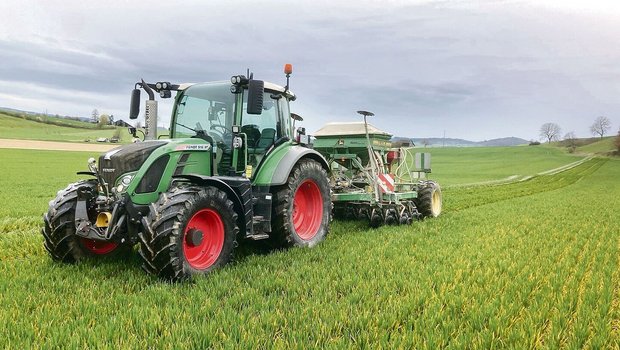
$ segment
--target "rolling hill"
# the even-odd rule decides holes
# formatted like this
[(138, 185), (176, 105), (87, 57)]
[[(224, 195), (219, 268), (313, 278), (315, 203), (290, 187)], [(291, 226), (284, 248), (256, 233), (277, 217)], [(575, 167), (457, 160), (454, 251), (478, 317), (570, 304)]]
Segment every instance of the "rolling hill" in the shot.
[(112, 138), (118, 129), (121, 142), (129, 142), (131, 139), (125, 128), (113, 128), (99, 129), (91, 127), (76, 126), (70, 124), (93, 124), (69, 120), (67, 124), (63, 126), (11, 116), (0, 112), (0, 138), (13, 139), (41, 140), (46, 141), (54, 141), (77, 142), (94, 141), (98, 138)]
[(481, 141), (472, 141), (456, 138), (410, 138), (396, 136), (392, 138), (392, 142), (398, 141), (411, 140), (418, 146), (443, 147), (441, 146), (450, 147), (472, 147), (485, 146), (489, 147), (500, 146), (514, 146), (527, 144), (530, 142), (521, 138), (511, 137), (507, 137)]

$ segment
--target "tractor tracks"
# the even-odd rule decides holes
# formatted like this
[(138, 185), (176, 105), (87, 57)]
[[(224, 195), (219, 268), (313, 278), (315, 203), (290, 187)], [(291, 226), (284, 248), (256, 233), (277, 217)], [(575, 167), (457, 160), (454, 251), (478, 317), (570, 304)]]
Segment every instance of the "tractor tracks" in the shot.
[(472, 183), (458, 184), (446, 186), (444, 188), (448, 189), (470, 187), (511, 184), (511, 183), (527, 181), (537, 176), (546, 175), (554, 175), (571, 169), (582, 164), (587, 161), (594, 157), (590, 155), (571, 163), (563, 165), (559, 167), (548, 170), (532, 175), (519, 175), (517, 174), (509, 176), (505, 178)]
[(453, 212), (489, 204), (520, 197), (529, 196), (544, 192), (560, 189), (573, 184), (590, 175), (597, 171), (609, 159), (603, 158), (588, 157), (587, 159), (572, 163), (565, 166), (541, 173), (529, 178), (506, 183), (497, 183), (464, 187), (452, 187), (445, 190), (446, 194), (444, 198), (446, 212)]

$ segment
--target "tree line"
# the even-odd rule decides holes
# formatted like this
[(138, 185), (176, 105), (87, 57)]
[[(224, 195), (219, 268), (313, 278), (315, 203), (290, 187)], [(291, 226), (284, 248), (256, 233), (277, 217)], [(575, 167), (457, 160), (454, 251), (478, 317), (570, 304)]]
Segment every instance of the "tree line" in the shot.
[[(559, 141), (562, 130), (560, 126), (556, 123), (550, 123), (544, 123), (540, 129), (540, 135), (541, 139), (545, 140), (549, 143), (553, 141)], [(612, 124), (609, 118), (601, 116), (596, 118), (594, 122), (590, 127), (590, 131), (592, 135), (602, 138), (611, 131)], [(570, 131), (564, 135), (563, 140), (567, 141), (569, 149), (572, 148), (573, 151), (576, 147), (576, 142), (577, 138), (574, 132)], [(620, 152), (620, 127), (614, 143), (616, 147), (619, 154)]]
[[(560, 126), (556, 123), (546, 123), (541, 126), (540, 131), (540, 136), (543, 140), (547, 140), (547, 142), (558, 141), (560, 137), (562, 130)], [(590, 131), (592, 135), (600, 137), (602, 139), (611, 129), (611, 122), (608, 117), (600, 116), (594, 122), (590, 127)], [(568, 132), (564, 137), (564, 139), (571, 138), (575, 138), (574, 132)]]

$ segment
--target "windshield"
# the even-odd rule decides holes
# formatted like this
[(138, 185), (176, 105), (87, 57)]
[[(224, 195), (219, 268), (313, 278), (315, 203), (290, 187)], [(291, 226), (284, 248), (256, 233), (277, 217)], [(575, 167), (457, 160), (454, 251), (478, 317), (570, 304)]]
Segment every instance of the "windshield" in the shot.
[(231, 127), (233, 123), (234, 113), (235, 95), (230, 92), (230, 84), (225, 82), (209, 83), (195, 85), (187, 89), (180, 98), (176, 107), (176, 111), (172, 128), (172, 138), (196, 137), (209, 138), (216, 142), (224, 142), (230, 135)]

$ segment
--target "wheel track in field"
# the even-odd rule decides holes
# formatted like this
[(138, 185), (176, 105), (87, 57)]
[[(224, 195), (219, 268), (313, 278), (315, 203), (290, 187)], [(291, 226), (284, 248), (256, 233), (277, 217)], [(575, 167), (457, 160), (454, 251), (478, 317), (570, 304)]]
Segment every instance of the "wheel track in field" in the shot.
[(459, 211), (514, 198), (529, 196), (539, 193), (546, 192), (562, 188), (575, 183), (597, 171), (601, 166), (607, 162), (607, 158), (591, 158), (580, 163), (572, 167), (542, 175), (537, 175), (526, 180), (501, 184), (481, 185), (469, 187), (446, 188), (444, 197), (445, 207), (447, 212)]
[(500, 185), (509, 184), (517, 182), (523, 182), (531, 179), (537, 176), (546, 175), (554, 175), (571, 169), (582, 164), (587, 161), (594, 157), (590, 155), (576, 161), (551, 169), (532, 175), (512, 175), (505, 178), (471, 183), (449, 185), (445, 187), (446, 189), (461, 188), (474, 187), (494, 185)]

